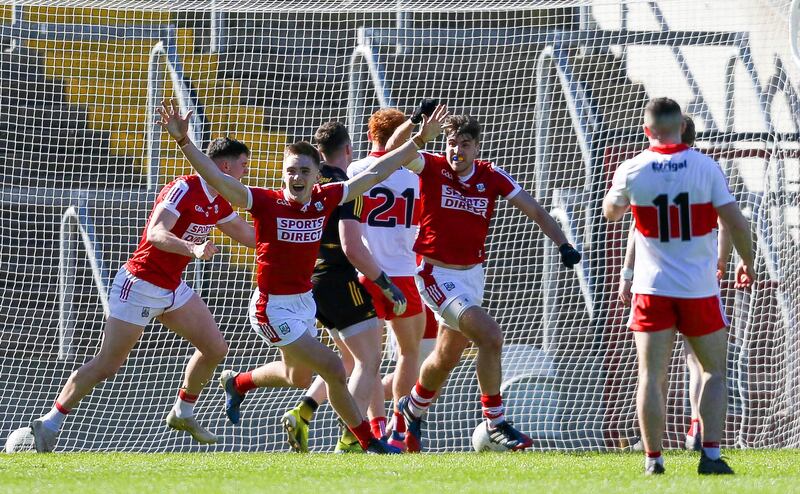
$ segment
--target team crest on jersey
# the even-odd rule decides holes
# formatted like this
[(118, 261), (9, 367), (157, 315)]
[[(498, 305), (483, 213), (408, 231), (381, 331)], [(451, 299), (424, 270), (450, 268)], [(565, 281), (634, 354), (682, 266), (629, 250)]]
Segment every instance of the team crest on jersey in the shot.
[(461, 210), (486, 218), (489, 204), (489, 200), (485, 198), (464, 196), (463, 194), (449, 185), (443, 184), (442, 189), (441, 208)]
[(141, 313), (141, 317), (149, 317), (150, 311), (151, 310), (147, 307), (143, 307)]
[(286, 335), (290, 333), (290, 328), (288, 324), (284, 322), (279, 325), (278, 328), (281, 333), (281, 334)]
[(485, 190), (485, 185), (482, 183), (478, 183), (477, 185), (476, 183), (476, 188), (478, 191), (479, 192), (484, 192)]
[(215, 203), (213, 210), (214, 208), (214, 213), (217, 214), (219, 213), (219, 206), (216, 204)]
[(314, 205), (317, 211), (320, 212), (324, 209), (324, 205), (323, 204), (321, 201), (317, 201)]
[(451, 282), (445, 282), (443, 285), (443, 286), (447, 291), (451, 291), (455, 289), (455, 284)]

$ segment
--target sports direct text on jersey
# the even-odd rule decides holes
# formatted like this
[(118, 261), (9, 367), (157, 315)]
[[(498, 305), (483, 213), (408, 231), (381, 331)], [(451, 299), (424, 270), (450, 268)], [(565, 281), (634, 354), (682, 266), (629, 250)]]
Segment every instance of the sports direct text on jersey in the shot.
[(488, 198), (472, 197), (466, 197), (454, 188), (446, 184), (442, 184), (442, 195), (441, 206), (444, 208), (461, 210), (486, 218), (489, 202)]
[(302, 243), (315, 242), (320, 240), (322, 235), (322, 231), (325, 221), (325, 217), (318, 217), (320, 218), (308, 219), (277, 218), (277, 240), (296, 243)]

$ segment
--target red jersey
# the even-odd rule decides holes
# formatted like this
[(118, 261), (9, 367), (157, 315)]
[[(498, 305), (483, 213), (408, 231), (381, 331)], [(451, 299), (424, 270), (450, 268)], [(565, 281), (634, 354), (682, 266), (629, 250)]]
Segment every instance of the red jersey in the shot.
[(421, 205), (419, 232), (413, 249), (416, 253), (447, 264), (458, 265), (473, 265), (482, 263), (485, 258), (485, 243), (490, 222), (498, 196), (512, 199), (521, 189), (514, 179), (492, 163), (476, 159), (472, 174), (467, 177), (456, 177), (444, 156), (421, 153), (422, 158), (406, 166), (420, 175), (420, 201)]
[(248, 208), (252, 214), (256, 235), (257, 284), (261, 293), (279, 295), (300, 294), (311, 290), (311, 278), (319, 250), (323, 230), (329, 217), (342, 202), (347, 193), (347, 186), (342, 182), (323, 185), (315, 185), (309, 202), (304, 205), (286, 199), (283, 189), (277, 190), (253, 187), (249, 188), (251, 196)]
[(152, 212), (145, 225), (141, 240), (136, 250), (126, 264), (126, 269), (136, 277), (165, 289), (174, 290), (180, 285), (182, 273), (193, 257), (164, 251), (151, 244), (147, 239), (147, 232), (152, 215), (160, 206), (179, 217), (171, 232), (180, 238), (198, 245), (203, 244), (214, 226), (230, 221), (237, 217), (229, 202), (219, 195), (212, 197), (204, 180), (199, 175), (188, 175), (179, 177), (163, 187), (156, 199)]

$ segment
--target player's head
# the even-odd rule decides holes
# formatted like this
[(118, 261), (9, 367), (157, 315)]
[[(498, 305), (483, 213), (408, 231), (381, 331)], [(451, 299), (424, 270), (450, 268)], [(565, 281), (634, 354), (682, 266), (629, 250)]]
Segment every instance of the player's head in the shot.
[(332, 121), (322, 124), (316, 131), (314, 137), (316, 144), (324, 159), (328, 164), (332, 164), (338, 161), (343, 161), (345, 166), (349, 165), (352, 160), (352, 145), (348, 130), (341, 122)]
[(385, 150), (386, 145), (389, 140), (397, 128), (405, 122), (406, 118), (402, 111), (393, 108), (384, 108), (373, 113), (368, 122), (368, 139), (372, 144), (373, 150), (378, 151)]
[(299, 141), (287, 146), (284, 150), (283, 168), (282, 172), (284, 185), (290, 198), (301, 203), (306, 203), (310, 199), (312, 188), (318, 182), (320, 166), (320, 155), (316, 148), (307, 141)]
[(239, 180), (248, 173), (248, 165), (250, 154), (249, 148), (243, 142), (227, 137), (221, 137), (213, 140), (209, 143), (206, 154), (212, 159), (223, 172), (230, 175)]
[(477, 119), (467, 115), (452, 115), (445, 120), (443, 127), (446, 138), (446, 154), (447, 160), (453, 170), (457, 174), (468, 173), (471, 169), (479, 151), (481, 127)]
[(681, 140), (683, 144), (690, 146), (694, 146), (696, 139), (696, 130), (694, 121), (691, 116), (687, 114), (683, 114), (684, 129), (681, 135)]
[(685, 124), (681, 109), (677, 102), (669, 98), (661, 97), (649, 100), (645, 108), (643, 129), (648, 138), (664, 143), (677, 144), (681, 142), (681, 135)]

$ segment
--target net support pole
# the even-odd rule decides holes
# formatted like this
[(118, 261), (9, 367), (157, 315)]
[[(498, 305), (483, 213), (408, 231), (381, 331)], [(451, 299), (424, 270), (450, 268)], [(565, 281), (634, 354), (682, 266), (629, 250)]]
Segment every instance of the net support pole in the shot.
[[(90, 219), (85, 204), (80, 206), (69, 206), (63, 214), (60, 222), (59, 239), (58, 287), (59, 299), (59, 343), (58, 360), (64, 360), (74, 358), (74, 352), (72, 343), (75, 327), (73, 306), (74, 294), (74, 283), (77, 267), (78, 254), (82, 247), (88, 261), (94, 285), (100, 299), (106, 319), (109, 314), (108, 296), (106, 282), (107, 277), (102, 258), (94, 247), (96, 243), (93, 224)], [(78, 242), (73, 238), (69, 227), (73, 227), (78, 236)]]
[[(376, 58), (371, 45), (367, 30), (359, 27), (358, 34), (358, 42), (350, 58), (349, 65), (350, 75), (348, 89), (347, 125), (351, 136), (363, 134), (356, 127), (359, 121), (358, 110), (366, 108), (366, 90), (364, 86), (371, 85), (381, 108), (395, 106), (386, 82), (385, 71)], [(368, 70), (369, 80), (365, 81), (358, 67), (359, 63), (365, 64)], [(365, 150), (359, 149), (354, 149), (355, 155)]]
[(190, 119), (188, 136), (199, 147), (203, 147), (202, 116), (202, 110), (195, 102), (189, 90), (177, 50), (175, 28), (169, 27), (164, 34), (163, 39), (158, 41), (153, 47), (150, 52), (148, 64), (147, 101), (147, 110), (149, 117), (147, 123), (147, 146), (145, 159), (147, 172), (147, 184), (148, 190), (153, 190), (160, 185), (160, 148), (161, 128), (156, 122), (161, 118), (156, 111), (165, 93), (163, 82), (164, 68), (168, 73), (172, 88), (176, 96), (181, 114), (191, 109), (195, 111)]

